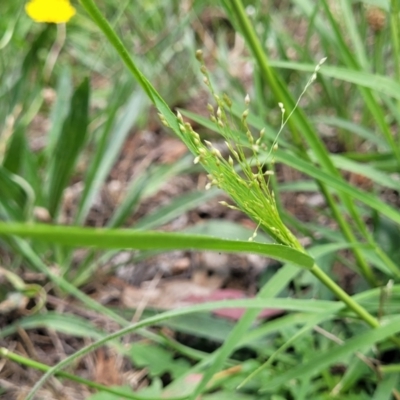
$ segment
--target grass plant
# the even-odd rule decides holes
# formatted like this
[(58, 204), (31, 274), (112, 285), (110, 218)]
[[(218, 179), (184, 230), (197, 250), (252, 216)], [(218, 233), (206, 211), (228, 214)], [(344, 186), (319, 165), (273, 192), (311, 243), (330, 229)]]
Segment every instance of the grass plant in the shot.
[[(399, 7), (396, 0), (376, 5), (360, 3), (296, 0), (276, 9), (262, 1), (246, 4), (239, 0), (221, 0), (219, 5), (197, 0), (188, 11), (168, 0), (160, 6), (154, 0), (137, 5), (139, 13), (128, 1), (118, 7), (108, 2), (99, 6), (92, 0), (80, 0), (76, 17), (67, 25), (33, 26), (15, 5), (2, 6), (10, 17), (0, 22), (5, 32), (0, 41), (0, 51), (7, 55), (31, 31), (30, 45), (21, 64), (14, 57), (2, 58), (1, 112), (5, 122), (0, 128), (0, 255), (9, 294), (16, 293), (36, 303), (33, 313), (1, 328), (0, 339), (5, 340), (21, 328), (32, 329), (43, 327), (94, 341), (50, 367), (2, 346), (0, 357), (45, 372), (25, 397), (32, 399), (52, 375), (98, 390), (89, 399), (264, 399), (388, 399), (400, 397), (399, 366), (400, 237), (399, 186), (400, 161), (399, 132)], [(120, 248), (154, 252), (181, 249), (258, 254), (280, 261), (281, 267), (260, 287), (256, 298), (208, 303), (145, 316), (138, 322), (131, 322), (131, 316), (93, 300), (83, 289), (98, 268), (99, 255), (105, 264)], [(155, 108), (162, 124), (185, 144), (190, 153), (171, 165), (155, 165), (132, 179), (120, 203), (103, 228), (86, 227), (88, 215), (130, 132), (148, 122), (143, 116)], [(245, 213), (257, 227), (246, 242), (224, 238), (215, 230), (209, 235), (154, 231), (178, 216), (224, 192), (233, 200), (222, 205)], [(61, 370), (106, 344), (137, 366), (147, 366), (150, 379), (148, 386), (138, 392), (126, 387), (109, 387)], [(230, 79), (226, 31), (215, 29), (216, 66), (209, 70), (205, 53), (192, 33), (201, 15), (209, 10), (224, 14), (237, 41), (241, 40), (253, 71), (251, 85)], [(126, 227), (130, 215), (169, 178), (200, 169), (206, 170), (208, 180), (204, 190), (189, 194)], [(115, 321), (120, 328), (112, 333), (94, 329), (93, 323), (74, 315), (58, 315), (46, 309), (46, 289), (40, 285), (29, 285), (16, 275), (21, 268), (45, 274), (56, 296), (73, 296), (81, 306)], [(194, 94), (202, 89), (192, 79), (197, 75), (209, 92), (209, 119), (184, 109), (174, 112), (172, 106), (187, 100), (187, 94), (173, 92), (178, 83)], [(167, 326), (177, 331), (203, 331), (219, 345), (214, 352), (199, 351), (166, 336), (152, 326)], [(288, 193), (316, 194), (324, 206), (314, 210), (312, 219), (304, 221), (284, 209)], [(77, 176), (84, 185), (68, 227), (62, 219), (66, 189)], [(38, 150), (32, 149), (32, 124), (46, 112), (52, 122), (44, 145)], [(247, 310), (236, 323), (219, 325), (207, 314), (215, 309), (239, 307)], [(333, 271), (335, 263), (351, 271), (354, 283), (349, 294)], [(256, 317), (264, 307), (285, 311), (285, 315), (259, 323)], [(302, 178), (297, 182), (280, 182), (280, 168), (289, 168)], [(114, 83), (105, 89), (92, 83), (94, 75), (106, 76)], [(73, 264), (74, 248), (88, 248), (79, 266)], [(122, 337), (137, 332), (140, 341), (123, 347)], [(57, 99), (47, 105), (43, 89), (53, 88)], [(302, 29), (299, 41), (287, 32), (299, 23)], [(271, 242), (258, 241), (257, 233), (267, 234)], [(94, 47), (96, 56), (90, 60), (85, 53)], [(224, 141), (227, 152), (220, 151), (216, 141)], [(83, 159), (88, 166), (85, 174), (78, 168)], [(134, 43), (140, 54), (133, 55), (129, 43)], [(163, 371), (171, 377), (165, 386), (162, 381)], [(244, 349), (252, 355), (244, 357), (239, 355)], [(197, 31), (210, 40), (204, 28)], [(88, 67), (93, 74), (90, 81), (86, 75)]]

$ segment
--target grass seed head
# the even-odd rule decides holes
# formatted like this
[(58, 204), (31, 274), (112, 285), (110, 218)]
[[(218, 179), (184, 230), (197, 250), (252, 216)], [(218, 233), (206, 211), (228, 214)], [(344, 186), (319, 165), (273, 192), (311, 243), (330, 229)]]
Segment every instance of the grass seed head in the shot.
[[(197, 146), (195, 162), (200, 162), (207, 169), (209, 182), (205, 185), (207, 190), (214, 186), (221, 188), (235, 201), (236, 206), (232, 206), (225, 203), (220, 203), (230, 208), (240, 209), (257, 222), (259, 227), (266, 231), (279, 243), (298, 248), (298, 243), (296, 239), (281, 221), (273, 195), (266, 180), (274, 172), (270, 170), (264, 174), (264, 164), (257, 159), (260, 149), (265, 151), (266, 145), (260, 142), (265, 133), (265, 129), (261, 130), (256, 142), (247, 123), (249, 112), (250, 97), (246, 94), (245, 101), (246, 108), (241, 116), (239, 126), (236, 126), (236, 119), (231, 110), (232, 102), (226, 94), (221, 97), (214, 91), (202, 58), (196, 56), (202, 64), (201, 69), (204, 81), (215, 100), (215, 105), (208, 104), (207, 108), (210, 113), (210, 120), (217, 126), (217, 130), (224, 138), (230, 154), (224, 157), (219, 150), (215, 148), (211, 142), (205, 140), (199, 145), (197, 141), (193, 144)], [(238, 164), (238, 168), (234, 168), (234, 159)], [(283, 105), (280, 105), (282, 113), (285, 111)], [(272, 149), (278, 149), (276, 142)], [(251, 239), (255, 239), (255, 233)], [(272, 163), (272, 159), (267, 162)]]

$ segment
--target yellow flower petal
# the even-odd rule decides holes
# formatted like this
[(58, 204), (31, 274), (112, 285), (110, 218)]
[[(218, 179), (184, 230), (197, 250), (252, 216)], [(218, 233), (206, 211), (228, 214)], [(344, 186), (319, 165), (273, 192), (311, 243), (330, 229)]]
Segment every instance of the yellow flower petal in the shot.
[(74, 7), (70, 4), (69, 0), (32, 0), (24, 6), (27, 14), (31, 18), (36, 22), (60, 23), (64, 23), (69, 21), (71, 17), (75, 15), (76, 11)]

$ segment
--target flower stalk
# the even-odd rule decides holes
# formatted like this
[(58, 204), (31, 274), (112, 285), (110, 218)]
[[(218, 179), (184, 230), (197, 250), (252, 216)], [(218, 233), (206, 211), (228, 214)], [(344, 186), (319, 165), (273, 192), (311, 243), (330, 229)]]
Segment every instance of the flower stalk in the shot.
[[(80, 0), (82, 5), (115, 49), (124, 63), (158, 110), (162, 123), (170, 127), (187, 146), (194, 156), (194, 162), (202, 164), (209, 174), (209, 182), (206, 187), (216, 186), (228, 193), (237, 205), (228, 207), (237, 207), (255, 221), (258, 227), (269, 233), (279, 244), (306, 252), (297, 239), (281, 220), (275, 200), (274, 193), (269, 189), (268, 178), (274, 171), (265, 169), (265, 165), (259, 162), (257, 155), (267, 148), (263, 140), (264, 132), (260, 131), (257, 138), (254, 138), (247, 123), (250, 99), (246, 97), (245, 102), (246, 108), (241, 116), (238, 130), (231, 128), (230, 110), (232, 103), (227, 96), (218, 96), (212, 88), (211, 80), (203, 63), (201, 67), (205, 83), (210, 89), (217, 106), (209, 105), (210, 117), (223, 137), (230, 154), (227, 158), (212, 143), (204, 141), (183, 118), (178, 112), (176, 116), (136, 65), (122, 41), (101, 13), (93, 0)], [(379, 327), (379, 321), (350, 296), (315, 264), (309, 271), (327, 287), (363, 321), (373, 328)], [(283, 114), (286, 108), (292, 109), (292, 101), (280, 88), (279, 83), (268, 64), (256, 37), (250, 36), (253, 31), (248, 21), (244, 18), (242, 28), (249, 36), (255, 46), (256, 58), (262, 61), (263, 68), (273, 84), (272, 91), (283, 94), (281, 109)], [(205, 374), (203, 381), (197, 386), (193, 395), (194, 399), (207, 384), (207, 374)], [(272, 158), (268, 163), (273, 163), (273, 154), (279, 144), (273, 143), (269, 151)], [(232, 8), (242, 4), (238, 0), (232, 0)], [(202, 63), (202, 55), (199, 51), (196, 56)], [(295, 125), (289, 119), (289, 124)], [(251, 162), (247, 161), (250, 156)]]
[[(195, 161), (200, 162), (212, 176), (216, 186), (226, 191), (235, 201), (238, 207), (247, 214), (280, 243), (300, 250), (305, 251), (293, 234), (288, 230), (281, 220), (275, 205), (274, 196), (270, 192), (264, 179), (260, 181), (258, 173), (256, 179), (245, 181), (240, 175), (236, 174), (233, 185), (232, 180), (233, 172), (229, 162), (213, 153), (202, 143), (198, 134), (187, 124), (185, 125), (181, 115), (175, 116), (154, 88), (137, 67), (123, 43), (111, 26), (101, 13), (93, 0), (80, 0), (82, 4), (94, 21), (103, 32), (114, 47), (127, 67), (148, 95), (150, 99), (164, 117), (164, 119), (195, 155)], [(315, 264), (311, 272), (357, 315), (369, 325), (374, 328), (379, 326), (379, 321), (355, 301)], [(223, 100), (214, 94), (220, 110), (213, 115), (216, 119), (222, 135), (230, 139), (225, 123), (227, 119), (223, 105)], [(249, 179), (249, 168), (244, 162), (245, 156), (240, 150), (232, 153), (243, 168), (245, 173)], [(267, 213), (265, 218), (260, 218), (260, 213), (263, 209)], [(205, 82), (208, 86), (211, 80), (205, 75)], [(242, 120), (246, 128), (246, 116)], [(201, 57), (201, 53), (197, 53), (197, 58)], [(229, 101), (224, 105), (229, 107)]]

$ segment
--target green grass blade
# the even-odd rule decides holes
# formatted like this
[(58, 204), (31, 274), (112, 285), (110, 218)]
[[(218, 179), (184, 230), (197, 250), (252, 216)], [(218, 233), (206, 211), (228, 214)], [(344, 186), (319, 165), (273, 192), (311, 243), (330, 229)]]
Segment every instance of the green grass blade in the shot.
[(323, 370), (336, 362), (340, 362), (345, 357), (357, 351), (371, 347), (380, 342), (394, 335), (400, 331), (400, 317), (396, 316), (386, 321), (384, 325), (360, 334), (349, 340), (341, 346), (337, 346), (314, 356), (312, 360), (290, 370), (274, 378), (265, 386), (264, 391), (268, 391), (288, 382), (292, 379), (299, 379), (310, 378), (316, 373)]
[(73, 86), (70, 68), (65, 67), (62, 70), (57, 83), (56, 92), (57, 94), (55, 102), (51, 110), (50, 115), (51, 127), (47, 135), (47, 143), (45, 151), (48, 158), (51, 158), (53, 151), (55, 150), (56, 144), (59, 140), (62, 130), (63, 124), (70, 111), (72, 91)]
[[(254, 58), (267, 83), (270, 87), (274, 95), (277, 102), (280, 101), (291, 116), (287, 123), (291, 130), (292, 136), (292, 142), (298, 147), (300, 157), (304, 159), (309, 159), (305, 149), (304, 142), (300, 136), (303, 136), (308, 145), (312, 150), (315, 157), (318, 161), (322, 170), (325, 170), (340, 180), (342, 179), (340, 174), (331, 161), (328, 151), (309, 120), (301, 109), (296, 108), (296, 104), (288, 88), (281, 78), (277, 75), (272, 66), (245, 11), (241, 0), (233, 0), (229, 2), (226, 0), (222, 0), (227, 12), (234, 14), (234, 18), (251, 51)], [(357, 239), (352, 227), (339, 210), (336, 202), (324, 183), (319, 182), (320, 188), (335, 219), (349, 242), (356, 243)], [(339, 193), (342, 201), (348, 210), (351, 217), (356, 223), (356, 227), (360, 230), (362, 234), (366, 235), (367, 229), (364, 222), (358, 213), (351, 200), (345, 193)], [(360, 271), (372, 286), (376, 284), (376, 280), (371, 269), (361, 253), (354, 247), (354, 253)]]
[[(246, 299), (244, 300), (228, 300), (196, 305), (166, 312), (142, 320), (107, 336), (81, 349), (72, 355), (66, 358), (48, 371), (37, 383), (33, 388), (27, 398), (30, 399), (47, 379), (55, 373), (66, 367), (72, 362), (111, 341), (138, 330), (138, 329), (156, 324), (168, 319), (197, 312), (211, 311), (220, 308), (245, 308), (259, 310), (266, 306), (264, 299)], [(303, 310), (311, 312), (322, 312), (333, 303), (328, 301), (288, 299), (271, 299), (267, 307), (296, 311)]]
[(319, 116), (312, 119), (317, 124), (319, 123), (326, 124), (330, 126), (335, 127), (355, 135), (371, 143), (372, 143), (380, 149), (387, 150), (390, 148), (386, 142), (381, 140), (382, 139), (371, 130), (364, 127), (357, 123), (341, 118), (330, 116)]
[[(399, 83), (388, 77), (357, 70), (350, 69), (345, 67), (340, 67), (327, 65), (323, 65), (319, 71), (321, 75), (336, 79), (355, 84), (361, 87), (364, 87), (389, 96), (397, 100), (400, 100), (400, 83)], [(313, 72), (316, 65), (300, 63), (291, 61), (277, 61), (275, 60), (270, 62), (271, 66), (278, 68), (288, 69), (297, 70), (295, 71)]]
[(146, 232), (130, 230), (114, 230), (42, 225), (5, 224), (0, 222), (0, 235), (16, 235), (67, 246), (84, 247), (94, 247), (106, 249), (120, 248), (143, 249), (160, 249), (169, 250), (180, 249), (209, 250), (231, 252), (242, 252), (255, 253), (297, 265), (308, 269), (312, 267), (314, 262), (312, 258), (301, 252), (282, 245), (277, 245), (218, 239), (213, 237), (157, 232)]
[[(245, 315), (233, 329), (231, 333), (225, 339), (221, 349), (216, 352), (209, 361), (209, 366), (204, 374), (212, 376), (213, 374), (209, 369), (215, 373), (220, 369), (226, 358), (237, 348), (250, 344), (267, 335), (288, 327), (288, 326), (306, 324), (315, 318), (314, 314), (310, 315), (298, 314), (285, 316), (275, 320), (268, 321), (258, 328), (248, 331), (248, 329), (258, 314), (254, 311), (248, 310)], [(259, 295), (259, 297), (265, 299), (267, 304), (269, 299), (277, 295), (294, 278), (298, 271), (292, 266), (286, 266), (275, 274), (271, 281), (266, 284)], [(320, 257), (347, 247), (347, 244), (331, 244), (313, 247), (311, 252), (315, 258)], [(379, 295), (376, 290), (374, 291), (365, 292), (363, 300), (367, 300), (368, 296)], [(340, 310), (344, 305), (332, 304), (332, 309)], [(327, 319), (331, 318), (334, 314), (328, 314)], [(201, 388), (202, 386), (198, 388), (197, 393)]]
[(0, 166), (0, 203), (7, 213), (9, 218), (15, 221), (22, 221), (30, 218), (35, 196), (34, 192), (30, 185), (21, 177), (13, 174), (4, 168)]
[(63, 192), (68, 183), (79, 155), (82, 150), (86, 138), (88, 121), (89, 95), (89, 80), (86, 78), (76, 90), (71, 101), (70, 112), (64, 122), (62, 131), (55, 146), (54, 152), (50, 164), (48, 195), (48, 209), (50, 214), (53, 218), (57, 216)]
[(278, 151), (275, 155), (276, 160), (294, 168), (316, 179), (321, 181), (340, 192), (342, 192), (367, 205), (386, 216), (400, 225), (400, 212), (382, 201), (372, 194), (363, 191), (354, 187), (340, 179), (337, 178), (325, 172), (311, 164), (298, 158), (293, 155)]
[[(115, 394), (115, 399), (121, 399), (121, 398), (137, 400), (153, 400), (150, 398), (136, 395), (132, 395), (126, 391), (117, 387), (118, 388), (113, 388), (102, 385), (97, 383), (66, 372), (61, 371), (55, 375), (63, 378), (70, 379), (70, 380), (107, 393), (107, 399), (112, 399)], [(0, 356), (8, 359), (26, 367), (35, 369), (40, 371), (45, 372), (49, 371), (50, 367), (45, 364), (41, 363), (12, 352), (5, 348), (0, 347)]]
[[(208, 367), (203, 376), (201, 381), (190, 398), (190, 400), (195, 400), (204, 389), (215, 373), (221, 369), (225, 361), (233, 351), (251, 326), (254, 320), (257, 318), (258, 312), (248, 309), (235, 326), (220, 348), (209, 357), (208, 362)], [(288, 264), (279, 270), (258, 293), (257, 298), (265, 300), (271, 300), (281, 292), (298, 273), (300, 271), (292, 265)]]
[(148, 173), (144, 173), (133, 181), (127, 189), (127, 193), (122, 203), (118, 207), (107, 223), (107, 227), (111, 228), (115, 228), (121, 226), (130, 215), (133, 215), (141, 200), (149, 179)]
[(399, 379), (399, 374), (391, 374), (393, 375), (384, 376), (382, 380), (378, 383), (377, 387), (371, 400), (392, 400), (393, 398), (393, 392), (394, 388), (398, 387), (400, 378)]
[(25, 126), (18, 126), (13, 133), (13, 134), (7, 147), (6, 152), (4, 156), (3, 167), (13, 174), (19, 174), (22, 166), (25, 155), (28, 150), (28, 146), (25, 135)]
[(185, 212), (198, 206), (216, 197), (221, 192), (217, 189), (211, 189), (211, 190), (200, 192), (197, 191), (182, 195), (177, 198), (172, 200), (168, 205), (160, 208), (153, 213), (147, 215), (140, 219), (133, 227), (135, 229), (139, 229), (144, 230), (151, 229), (164, 224), (177, 217), (184, 214)]
[(348, 158), (338, 155), (332, 155), (331, 158), (336, 166), (340, 169), (358, 174), (367, 178), (379, 185), (395, 190), (399, 190), (399, 182), (394, 179), (386, 173), (380, 171), (375, 168), (374, 167), (364, 163), (359, 163), (348, 159)]
[(338, 305), (332, 305), (332, 307), (328, 309), (321, 315), (317, 314), (304, 323), (301, 328), (296, 327), (296, 333), (290, 338), (273, 353), (272, 354), (265, 363), (264, 363), (254, 371), (243, 381), (239, 384), (238, 389), (245, 385), (261, 372), (268, 367), (273, 363), (278, 355), (283, 352), (290, 347), (293, 346), (294, 342), (310, 331), (315, 326), (320, 324), (328, 319), (330, 319), (339, 308)]
[(345, 26), (346, 34), (350, 40), (352, 44), (352, 48), (357, 62), (362, 68), (364, 70), (370, 69), (368, 60), (367, 55), (365, 49), (365, 44), (362, 39), (358, 29), (358, 24), (355, 18), (355, 15), (352, 9), (353, 4), (345, 0), (340, 0), (340, 5), (341, 15), (343, 19), (343, 23)]
[(93, 339), (99, 339), (105, 336), (106, 334), (96, 328), (88, 321), (78, 316), (70, 314), (59, 314), (50, 311), (45, 314), (32, 315), (19, 318), (17, 322), (4, 327), (0, 332), (0, 337), (3, 338), (18, 332), (18, 328), (27, 329), (48, 328), (64, 334), (82, 338), (89, 337)]
[(114, 112), (108, 117), (112, 120), (107, 122), (106, 126), (102, 134), (102, 139), (94, 156), (93, 161), (85, 178), (85, 186), (78, 208), (78, 212), (75, 219), (75, 224), (82, 224), (101, 186), (104, 182), (116, 160), (121, 149), (129, 133), (143, 112), (144, 108), (147, 104), (142, 92), (136, 91), (131, 97), (118, 121), (115, 125), (114, 129), (110, 131), (108, 126), (112, 124), (115, 115)]
[[(382, 134), (391, 148), (396, 157), (398, 163), (400, 166), (400, 150), (395, 142), (389, 125), (385, 117), (385, 110), (380, 105), (374, 93), (363, 86), (359, 86), (358, 88), (368, 109), (376, 124), (379, 128)], [(358, 72), (362, 72), (360, 67), (354, 56), (353, 50), (347, 45), (347, 41), (343, 36), (343, 30), (339, 25), (337, 20), (333, 14), (331, 9), (326, 0), (322, 0), (321, 3), (330, 24), (334, 32), (340, 55), (349, 68)]]

